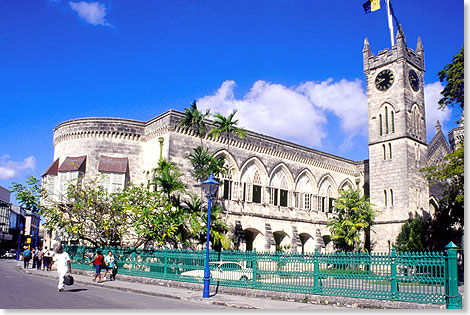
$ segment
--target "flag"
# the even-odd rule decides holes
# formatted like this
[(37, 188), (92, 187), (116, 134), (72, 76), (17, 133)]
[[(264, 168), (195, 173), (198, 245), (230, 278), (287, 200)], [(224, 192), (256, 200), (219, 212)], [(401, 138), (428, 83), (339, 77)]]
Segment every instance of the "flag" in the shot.
[(398, 29), (398, 25), (400, 25), (400, 24), (396, 16), (395, 15), (392, 5), (391, 1), (389, 2), (390, 10), (391, 14), (396, 24), (396, 25)]
[(384, 3), (384, 0), (369, 0), (363, 4), (363, 7), (366, 14), (371, 12), (379, 10)]

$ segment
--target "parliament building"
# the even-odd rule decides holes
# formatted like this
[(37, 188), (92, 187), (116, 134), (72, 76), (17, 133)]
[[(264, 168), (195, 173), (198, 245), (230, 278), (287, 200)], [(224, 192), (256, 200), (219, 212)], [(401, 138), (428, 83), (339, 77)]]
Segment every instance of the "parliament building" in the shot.
[[(364, 72), (367, 79), (369, 141), (369, 160), (355, 161), (247, 130), (245, 138), (203, 137), (203, 145), (218, 155), (224, 155), (231, 170), (222, 180), (218, 196), (232, 229), (237, 249), (242, 250), (273, 251), (280, 245), (292, 252), (333, 251), (326, 220), (335, 215), (334, 202), (341, 189), (359, 187), (381, 213), (374, 222), (370, 240), (373, 252), (388, 252), (404, 222), (413, 214), (433, 213), (437, 207), (439, 196), (432, 195), (427, 181), (419, 170), (431, 163), (437, 163), (451, 150), (439, 126), (436, 126), (436, 135), (428, 145), (426, 138), (425, 110), (423, 84), (424, 67), (424, 51), (419, 37), (416, 50), (407, 47), (404, 34), (400, 28), (396, 37), (396, 45), (375, 54), (371, 52), (367, 38), (364, 43), (363, 54)], [(61, 123), (53, 130), (54, 160), (42, 177), (48, 190), (58, 195), (64, 192), (69, 180), (82, 176), (86, 179), (93, 179), (98, 173), (105, 174), (104, 187), (111, 192), (124, 188), (129, 183), (147, 183), (161, 156), (174, 163), (184, 175), (182, 179), (193, 192), (199, 193), (201, 185), (190, 176), (192, 167), (186, 156), (202, 141), (192, 130), (186, 131), (177, 124), (185, 114), (174, 110), (170, 110), (146, 122), (119, 118), (78, 118)]]

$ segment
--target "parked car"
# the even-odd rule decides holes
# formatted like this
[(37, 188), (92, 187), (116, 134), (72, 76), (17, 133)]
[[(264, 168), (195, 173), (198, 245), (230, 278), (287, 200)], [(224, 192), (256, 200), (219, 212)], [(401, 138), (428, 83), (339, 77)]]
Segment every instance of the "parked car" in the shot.
[[(241, 264), (237, 262), (225, 261), (220, 261), (218, 262), (210, 262), (209, 267), (211, 279), (216, 280), (253, 280), (253, 270), (250, 268), (244, 268)], [(181, 276), (195, 277), (204, 278), (204, 267), (203, 269), (199, 269), (188, 271), (181, 273)]]
[(2, 258), (13, 259), (11, 258), (16, 258), (16, 254), (17, 254), (16, 250), (12, 249), (9, 250), (2, 255)]

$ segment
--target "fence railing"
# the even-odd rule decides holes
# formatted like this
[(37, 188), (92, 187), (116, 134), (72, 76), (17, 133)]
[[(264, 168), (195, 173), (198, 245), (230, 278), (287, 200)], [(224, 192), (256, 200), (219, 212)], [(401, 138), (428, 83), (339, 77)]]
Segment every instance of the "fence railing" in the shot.
[[(452, 242), (447, 249), (447, 253), (431, 252), (398, 253), (393, 250), (389, 253), (336, 253), (326, 254), (317, 252), (304, 254), (295, 253), (249, 252), (228, 251), (210, 252), (211, 283), (227, 286), (277, 291), (324, 295), (367, 298), (426, 303), (446, 304), (448, 308), (462, 308), (462, 300), (457, 290), (458, 286), (456, 247)], [(111, 248), (100, 248), (104, 256), (110, 250), (117, 261), (119, 274), (198, 283), (203, 283), (205, 251), (173, 250), (166, 249), (151, 251), (143, 250)], [(65, 246), (71, 258), (73, 268), (94, 270), (90, 263), (97, 249), (83, 246)]]

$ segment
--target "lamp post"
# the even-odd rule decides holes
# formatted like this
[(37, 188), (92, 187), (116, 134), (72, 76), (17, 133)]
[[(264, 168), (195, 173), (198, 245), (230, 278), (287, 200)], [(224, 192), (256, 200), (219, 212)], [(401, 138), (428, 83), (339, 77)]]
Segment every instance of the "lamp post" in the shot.
[(19, 260), (19, 256), (21, 241), (21, 232), (23, 228), (24, 227), (22, 223), (20, 223), (19, 226), (19, 232), (18, 247), (16, 259), (17, 261)]
[(39, 232), (39, 226), (40, 216), (36, 216), (37, 222), (36, 226), (35, 241), (35, 249), (37, 249), (37, 240)]
[(203, 298), (209, 298), (210, 273), (209, 268), (209, 258), (210, 236), (210, 228), (211, 206), (211, 200), (215, 195), (218, 188), (220, 184), (214, 179), (211, 172), (209, 179), (208, 179), (202, 183), (205, 193), (208, 198), (208, 207), (207, 230), (207, 236), (206, 255), (204, 275)]

